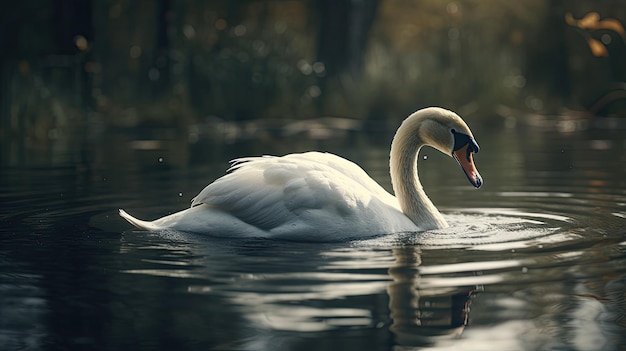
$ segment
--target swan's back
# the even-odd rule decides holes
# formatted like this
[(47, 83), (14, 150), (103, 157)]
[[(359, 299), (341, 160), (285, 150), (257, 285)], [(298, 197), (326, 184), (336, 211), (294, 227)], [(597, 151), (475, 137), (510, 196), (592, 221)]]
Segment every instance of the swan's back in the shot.
[[(204, 188), (192, 201), (192, 207), (200, 203), (211, 203), (208, 199), (223, 195), (236, 196), (240, 193), (245, 194), (247, 193), (236, 188), (242, 185), (278, 186), (282, 185), (286, 186), (292, 181), (294, 186), (299, 184), (299, 180), (313, 186), (320, 186), (327, 182), (337, 187), (336, 191), (343, 195), (350, 195), (350, 189), (355, 190), (361, 187), (363, 191), (385, 199), (389, 204), (397, 207), (396, 199), (371, 178), (363, 169), (354, 163), (333, 154), (316, 152), (307, 152), (286, 155), (281, 157), (269, 156), (241, 158), (232, 161), (232, 165), (227, 174)], [(258, 187), (257, 191), (270, 191)], [(314, 194), (309, 194), (312, 198), (319, 197)], [(324, 188), (316, 188), (308, 190), (321, 190)], [(334, 194), (321, 193), (328, 196)]]
[[(239, 159), (234, 161), (229, 173), (204, 188), (192, 201), (192, 207), (204, 205), (224, 217), (243, 222), (272, 237), (286, 237), (304, 240), (311, 233), (316, 235), (315, 240), (339, 239), (356, 235), (362, 236), (364, 230), (372, 235), (384, 233), (394, 228), (398, 231), (413, 230), (417, 227), (402, 213), (396, 199), (368, 176), (364, 170), (355, 164), (340, 157), (327, 153), (310, 152), (279, 157), (256, 157)], [(323, 232), (325, 238), (318, 237)]]

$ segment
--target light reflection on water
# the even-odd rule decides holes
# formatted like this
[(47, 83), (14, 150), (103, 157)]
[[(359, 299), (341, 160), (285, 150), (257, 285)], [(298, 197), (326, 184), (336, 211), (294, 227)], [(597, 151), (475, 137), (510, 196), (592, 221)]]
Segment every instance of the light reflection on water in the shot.
[[(420, 234), (405, 233), (343, 243), (321, 244), (260, 240), (229, 240), (176, 232), (158, 233), (131, 231), (116, 214), (117, 207), (135, 208), (144, 217), (157, 217), (184, 207), (197, 191), (224, 171), (228, 158), (259, 153), (258, 146), (233, 146), (233, 150), (212, 154), (198, 167), (181, 167), (171, 162), (174, 150), (149, 155), (143, 149), (111, 161), (99, 158), (91, 167), (3, 167), (0, 199), (8, 210), (0, 214), (0, 343), (11, 349), (116, 349), (131, 345), (141, 349), (235, 349), (258, 350), (327, 349), (329, 344), (345, 350), (369, 349), (506, 350), (570, 349), (575, 350), (621, 350), (625, 341), (626, 204), (624, 152), (619, 134), (608, 145), (614, 149), (588, 148), (590, 134), (531, 134), (518, 136), (513, 131), (477, 132), (482, 149), (476, 161), (486, 186), (477, 192), (466, 185), (464, 177), (449, 158), (427, 150), (428, 159), (420, 158), (420, 174), (428, 193), (445, 214), (451, 227)], [(360, 163), (388, 188), (386, 146), (361, 141), (358, 148), (334, 144), (327, 147)], [(181, 159), (198, 161), (202, 157), (192, 152)], [(282, 154), (276, 145), (261, 153)], [(324, 148), (324, 143), (313, 147), (299, 144), (298, 148)]]
[[(419, 245), (413, 235), (397, 235), (344, 244), (315, 244), (276, 242), (263, 240), (235, 243), (172, 232), (162, 247), (155, 247), (152, 238), (145, 248), (135, 243), (127, 253), (135, 255), (144, 250), (156, 250), (169, 259), (146, 261), (154, 265), (149, 269), (123, 271), (132, 274), (180, 278), (194, 281), (186, 285), (186, 293), (222, 297), (246, 319), (247, 329), (261, 339), (273, 334), (271, 341), (283, 338), (288, 341), (298, 333), (313, 333), (348, 328), (364, 328), (380, 335), (390, 330), (393, 341), (403, 345), (422, 346), (444, 345), (469, 347), (467, 338), (478, 337), (471, 349), (499, 349), (504, 346), (525, 349), (542, 348), (571, 333), (577, 344), (586, 341), (587, 329), (564, 330), (565, 325), (552, 326), (564, 329), (538, 339), (529, 336), (545, 333), (536, 321), (567, 305), (575, 317), (578, 309), (591, 305), (609, 311), (604, 285), (624, 285), (620, 274), (605, 282), (602, 274), (616, 274), (624, 269), (623, 244), (620, 252), (610, 252), (616, 248), (608, 246), (590, 247), (598, 238), (577, 236), (571, 239), (558, 231), (568, 231), (572, 228), (544, 231), (541, 216), (534, 221), (524, 221), (512, 216), (509, 222), (502, 218), (494, 225), (510, 235), (500, 237), (501, 243), (490, 233), (482, 237), (483, 227), (457, 236), (457, 242), (468, 241), (464, 244)], [(602, 345), (613, 345), (612, 340), (620, 337), (620, 329), (601, 327), (625, 311), (622, 307), (587, 323), (600, 323), (600, 335), (605, 335)], [(501, 341), (491, 344), (493, 334), (485, 344), (483, 328), (494, 326), (503, 332), (495, 335)], [(139, 232), (128, 232), (124, 235), (130, 242), (146, 240)], [(538, 228), (531, 237), (511, 229), (525, 222), (527, 234)], [(498, 250), (488, 245), (520, 242)], [(613, 304), (624, 304), (623, 296), (614, 296)], [(617, 267), (606, 267), (606, 260), (616, 260)], [(558, 240), (534, 240), (557, 235)], [(379, 300), (374, 303), (357, 303), (368, 299)], [(477, 238), (492, 244), (475, 243)], [(551, 301), (536, 302), (546, 297)], [(471, 322), (465, 334), (467, 320)], [(511, 314), (519, 316), (511, 321)], [(476, 305), (489, 307), (476, 309)]]

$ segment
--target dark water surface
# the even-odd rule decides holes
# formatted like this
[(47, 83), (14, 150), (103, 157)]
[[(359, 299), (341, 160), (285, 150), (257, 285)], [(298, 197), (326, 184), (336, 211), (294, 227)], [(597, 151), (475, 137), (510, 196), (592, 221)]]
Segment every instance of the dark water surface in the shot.
[(514, 129), (473, 128), (482, 150), (475, 159), (486, 185), (474, 191), (452, 159), (429, 148), (420, 157), (420, 173), (425, 189), (450, 222), (451, 228), (418, 234), (395, 235), (344, 243), (304, 243), (264, 240), (228, 240), (181, 233), (156, 233), (133, 231), (116, 213), (122, 207), (139, 217), (150, 219), (184, 208), (205, 185), (223, 173), (229, 159), (248, 155), (277, 154), (313, 149), (334, 152), (360, 164), (389, 189), (387, 170), (388, 144), (393, 132), (319, 140), (303, 138), (278, 138), (259, 132), (257, 139), (232, 142), (222, 139), (208, 141), (209, 136), (160, 130), (141, 134), (111, 133), (61, 139), (42, 146), (7, 141), (2, 144), (0, 180), (0, 349), (7, 350), (336, 350), (626, 350), (626, 129), (619, 123), (610, 128), (595, 127), (573, 132), (566, 128), (527, 127)]

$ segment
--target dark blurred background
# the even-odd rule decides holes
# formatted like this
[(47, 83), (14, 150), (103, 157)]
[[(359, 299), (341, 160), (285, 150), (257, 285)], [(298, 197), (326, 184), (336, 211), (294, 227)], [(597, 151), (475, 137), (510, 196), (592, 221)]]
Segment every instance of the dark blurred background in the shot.
[(589, 118), (626, 115), (626, 35), (624, 31), (626, 8), (623, 1), (531, 0), (521, 2), (497, 1), (316, 0), (268, 1), (258, 0), (188, 1), (162, 0), (67, 0), (49, 1), (25, 0), (17, 2), (2, 2), (0, 13), (0, 138), (43, 142), (79, 131), (96, 134), (114, 128), (168, 127), (205, 129), (228, 122), (260, 120), (270, 126), (277, 121), (327, 117), (345, 117), (368, 121), (397, 121), (418, 108), (431, 105), (446, 106), (466, 116), (491, 122), (537, 114), (551, 118), (569, 114)]

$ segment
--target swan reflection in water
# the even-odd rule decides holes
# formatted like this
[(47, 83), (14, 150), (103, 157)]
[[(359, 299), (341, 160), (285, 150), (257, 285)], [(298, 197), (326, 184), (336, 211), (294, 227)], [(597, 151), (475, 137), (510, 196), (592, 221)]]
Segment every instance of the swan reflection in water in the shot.
[(421, 263), (421, 250), (417, 247), (403, 247), (393, 249), (393, 253), (396, 263), (387, 271), (393, 280), (389, 285), (387, 289), (389, 300), (390, 315), (393, 322), (390, 329), (394, 335), (396, 344), (408, 346), (428, 346), (443, 338), (456, 337), (462, 333), (468, 322), (470, 298), (475, 291), (477, 287), (436, 287), (426, 288), (422, 287), (422, 278), (419, 272), (419, 267)]
[[(419, 268), (421, 260), (419, 247), (413, 246), (392, 249), (388, 247), (355, 247), (349, 244), (316, 244), (258, 240), (239, 242), (209, 239), (199, 235), (180, 233), (169, 233), (168, 239), (158, 243), (163, 234), (148, 234), (144, 233), (129, 233), (125, 253), (137, 256), (136, 261), (141, 262), (142, 269), (127, 269), (126, 273), (177, 278), (186, 294), (193, 294), (200, 310), (203, 303), (211, 304), (218, 300), (223, 301), (219, 307), (210, 307), (214, 316), (206, 318), (241, 321), (232, 329), (237, 331), (228, 345), (243, 349), (293, 349), (301, 345), (303, 335), (322, 335), (349, 330), (367, 330), (368, 337), (360, 342), (377, 342), (382, 344), (423, 345), (436, 343), (441, 337), (460, 335), (467, 322), (468, 305), (475, 288), (423, 288)], [(145, 235), (152, 237), (145, 244), (149, 250), (142, 249), (143, 244), (131, 244)], [(160, 257), (142, 257), (150, 252)], [(153, 268), (146, 268), (146, 262), (151, 264)]]

